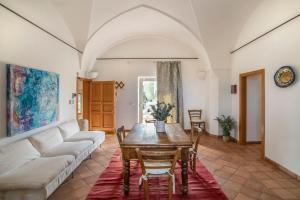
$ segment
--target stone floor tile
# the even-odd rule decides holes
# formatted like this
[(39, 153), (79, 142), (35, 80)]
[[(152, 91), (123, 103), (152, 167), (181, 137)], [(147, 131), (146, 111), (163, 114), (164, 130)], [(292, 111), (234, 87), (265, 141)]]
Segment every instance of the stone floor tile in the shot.
[[(254, 199), (267, 200), (294, 199), (300, 199), (300, 181), (283, 172), (276, 168), (268, 162), (260, 159), (259, 145), (255, 144), (247, 145), (240, 145), (230, 142), (226, 143), (219, 139), (206, 135), (201, 136), (198, 156), (201, 161), (209, 170), (221, 186), (224, 192), (230, 200), (250, 200)], [(111, 157), (118, 146), (116, 136), (108, 134), (104, 143), (101, 147), (94, 151), (91, 158), (84, 161), (74, 172), (74, 178), (70, 178), (56, 190), (49, 200), (83, 200), (99, 176), (108, 165)]]
[(283, 199), (298, 199), (296, 195), (295, 195), (291, 192), (286, 189), (272, 189), (273, 192), (278, 196)]
[(245, 195), (241, 193), (239, 193), (234, 200), (255, 200), (255, 199)]

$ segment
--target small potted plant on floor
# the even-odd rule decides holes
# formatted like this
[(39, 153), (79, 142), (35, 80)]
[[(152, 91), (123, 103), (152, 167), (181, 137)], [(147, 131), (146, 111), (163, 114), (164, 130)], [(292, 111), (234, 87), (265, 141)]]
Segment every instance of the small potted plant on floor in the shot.
[(223, 139), (226, 143), (227, 142), (230, 140), (230, 131), (234, 128), (235, 124), (234, 119), (230, 116), (225, 117), (224, 115), (221, 115), (221, 117), (218, 117), (214, 120), (217, 120), (219, 124), (223, 131)]
[(151, 114), (156, 121), (155, 123), (156, 131), (159, 132), (165, 132), (165, 123), (167, 119), (167, 117), (171, 116), (171, 110), (176, 106), (169, 104), (167, 104), (163, 102), (157, 102), (157, 104), (155, 105), (151, 105), (152, 112), (151, 113)]

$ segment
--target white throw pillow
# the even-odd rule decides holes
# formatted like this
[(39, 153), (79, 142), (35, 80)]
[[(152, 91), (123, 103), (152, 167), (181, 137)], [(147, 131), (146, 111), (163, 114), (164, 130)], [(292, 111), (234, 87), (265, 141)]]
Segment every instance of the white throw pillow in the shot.
[(20, 167), (26, 163), (30, 161), (39, 157), (40, 157), (40, 153), (34, 148), (28, 139), (24, 139), (4, 146), (0, 148), (0, 174), (3, 174)]
[(29, 138), (34, 147), (38, 149), (40, 153), (42, 153), (50, 149), (51, 149), (60, 144), (63, 143), (63, 139), (59, 129), (56, 127), (55, 127), (34, 135)]
[(73, 120), (68, 122), (63, 123), (58, 126), (60, 128), (61, 132), (62, 135), (64, 139), (68, 138), (74, 135), (80, 131), (80, 130), (77, 120)]

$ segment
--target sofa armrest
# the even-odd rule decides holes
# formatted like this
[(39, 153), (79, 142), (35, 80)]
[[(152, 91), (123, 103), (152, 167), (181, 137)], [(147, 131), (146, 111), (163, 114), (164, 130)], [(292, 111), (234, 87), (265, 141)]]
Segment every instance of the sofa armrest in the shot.
[(79, 119), (78, 122), (78, 126), (79, 124), (80, 131), (89, 131), (89, 121), (86, 119)]

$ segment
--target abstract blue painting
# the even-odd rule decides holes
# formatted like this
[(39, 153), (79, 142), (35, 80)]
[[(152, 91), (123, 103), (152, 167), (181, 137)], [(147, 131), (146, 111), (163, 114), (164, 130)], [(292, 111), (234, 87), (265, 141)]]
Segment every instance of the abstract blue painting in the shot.
[(7, 135), (12, 136), (23, 133), (27, 131), (47, 125), (58, 120), (59, 112), (59, 75), (55, 73), (43, 71), (40, 70), (13, 65), (8, 64), (7, 67)]

